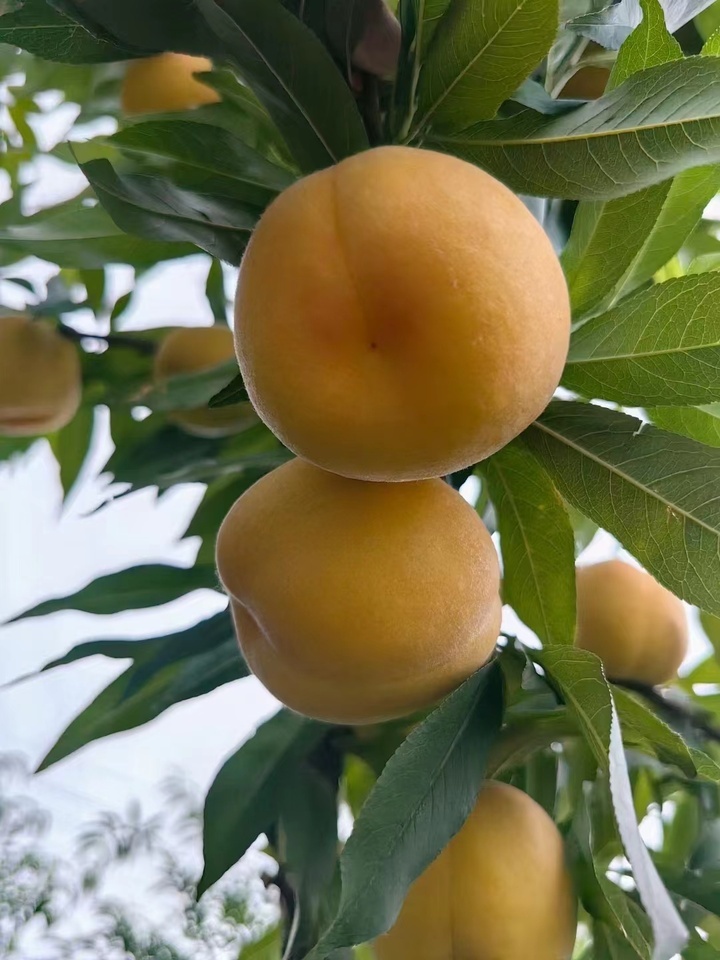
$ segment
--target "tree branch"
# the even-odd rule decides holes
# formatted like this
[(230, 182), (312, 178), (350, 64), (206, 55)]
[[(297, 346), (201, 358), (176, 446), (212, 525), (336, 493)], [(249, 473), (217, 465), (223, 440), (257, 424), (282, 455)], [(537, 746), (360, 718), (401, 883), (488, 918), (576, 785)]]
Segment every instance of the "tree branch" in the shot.
[(86, 339), (101, 340), (109, 346), (125, 347), (152, 356), (157, 350), (157, 345), (154, 341), (138, 337), (129, 336), (124, 334), (103, 334), (82, 332), (64, 324), (58, 323), (58, 332), (68, 339), (78, 343)]
[(711, 715), (703, 710), (680, 703), (664, 694), (661, 689), (630, 680), (618, 680), (610, 678), (610, 683), (638, 694), (662, 712), (691, 726), (710, 740), (720, 743), (720, 727), (711, 719)]

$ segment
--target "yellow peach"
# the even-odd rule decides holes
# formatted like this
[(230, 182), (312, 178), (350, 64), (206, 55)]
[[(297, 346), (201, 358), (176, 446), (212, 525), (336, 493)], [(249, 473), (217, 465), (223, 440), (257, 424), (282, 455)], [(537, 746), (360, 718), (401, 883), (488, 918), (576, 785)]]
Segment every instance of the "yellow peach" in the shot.
[(122, 85), (121, 104), (123, 112), (128, 116), (152, 113), (181, 111), (217, 102), (221, 99), (216, 91), (195, 77), (195, 73), (209, 71), (212, 67), (211, 61), (205, 58), (176, 53), (164, 53), (153, 57), (135, 60), (128, 63)]
[(488, 532), (473, 509), (442, 479), (401, 484), (365, 483), (332, 474), (295, 459), (262, 478), (239, 498), (222, 524), (217, 541), (217, 570), (229, 596), (241, 649), (252, 671), (274, 695), (290, 708), (309, 716), (337, 723), (369, 723), (404, 715), (428, 706), (452, 690), (487, 660), (494, 648), (500, 626), (499, 573), (497, 555)]
[(81, 369), (77, 347), (45, 321), (35, 321), (23, 316), (0, 316), (0, 436), (19, 437), (43, 435), (60, 429), (72, 420), (80, 404), (82, 390)]
[(688, 624), (683, 604), (677, 597), (661, 585), (648, 573), (617, 559), (581, 567), (577, 571), (577, 646), (597, 654), (603, 662), (606, 675), (612, 679), (635, 681), (650, 685), (666, 683), (673, 679), (686, 654), (688, 645)]
[(272, 203), (258, 223), (242, 261), (236, 300), (236, 347), (246, 386), (259, 415), (289, 448), (312, 463), (341, 475), (368, 480), (409, 480), (441, 476), (485, 458), (515, 437), (543, 410), (557, 386), (567, 354), (570, 328), (568, 293), (560, 265), (545, 232), (518, 198), (499, 182), (471, 164), (441, 153), (404, 147), (381, 147), (361, 153), (294, 183)]
[[(234, 359), (233, 336), (229, 328), (220, 325), (209, 327), (185, 327), (172, 330), (161, 342), (154, 361), (154, 375), (156, 382), (160, 383), (169, 377), (200, 372)], [(191, 434), (206, 437), (219, 437), (239, 432), (258, 420), (248, 402), (214, 408), (206, 407), (173, 411), (168, 417)]]
[(524, 792), (503, 783), (490, 781), (483, 785), (473, 812), (455, 837), (410, 888), (398, 918), (392, 929), (373, 944), (378, 960), (544, 960), (568, 960), (572, 954), (576, 931), (576, 899), (566, 862), (562, 837), (549, 815)]

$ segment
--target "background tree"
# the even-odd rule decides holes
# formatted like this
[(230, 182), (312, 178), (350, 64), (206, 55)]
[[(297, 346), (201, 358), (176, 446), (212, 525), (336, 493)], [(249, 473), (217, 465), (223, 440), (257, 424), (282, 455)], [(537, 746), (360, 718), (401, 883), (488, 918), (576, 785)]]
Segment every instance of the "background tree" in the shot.
[[(131, 803), (124, 814), (103, 813), (83, 828), (76, 840), (72, 857), (66, 859), (51, 852), (45, 836), (50, 822), (49, 814), (21, 791), (29, 773), (22, 757), (6, 753), (0, 756), (0, 942), (4, 957), (25, 960), (41, 956), (74, 960), (124, 960), (129, 957), (145, 960), (185, 960), (190, 957), (217, 960), (250, 956), (264, 948), (267, 956), (280, 955), (280, 933), (274, 918), (276, 908), (259, 874), (230, 877), (199, 905), (194, 896), (194, 880), (175, 850), (179, 839), (192, 843), (200, 837), (202, 809), (191, 787), (183, 779), (169, 776), (163, 785), (164, 813), (145, 817), (138, 802)], [(145, 870), (153, 876), (155, 893), (173, 891), (176, 897), (162, 924), (150, 922), (113, 896), (113, 877), (142, 857)], [(265, 878), (270, 890), (273, 877)]]
[[(361, 730), (317, 724), (282, 709), (223, 765), (204, 802), (204, 871), (197, 892), (204, 895), (263, 833), (279, 863), (284, 957), (338, 958), (390, 928), (411, 883), (459, 829), (487, 775), (520, 787), (551, 813), (566, 839), (581, 906), (576, 957), (710, 958), (720, 954), (718, 687), (720, 668), (714, 653), (668, 691), (604, 677), (598, 657), (575, 647), (575, 555), (599, 526), (613, 535), (667, 588), (698, 609), (710, 641), (720, 645), (720, 242), (703, 211), (720, 186), (720, 44), (714, 8), (701, 1), (624, 0), (606, 9), (590, 0), (558, 5), (557, 0), (400, 0), (396, 20), (376, 4), (283, 0), (127, 0), (18, 0), (0, 5), (0, 57), (8, 81), (3, 162), (11, 196), (0, 208), (0, 266), (30, 314), (49, 319), (81, 349), (83, 399), (76, 417), (50, 437), (66, 492), (76, 479), (95, 430), (94, 407), (108, 407), (114, 451), (104, 469), (129, 490), (199, 481), (207, 488), (186, 533), (202, 542), (191, 569), (149, 564), (100, 578), (71, 597), (52, 599), (22, 614), (38, 618), (66, 608), (106, 614), (160, 604), (200, 588), (218, 589), (212, 551), (219, 522), (241, 492), (290, 455), (252, 416), (231, 436), (200, 436), (183, 429), (181, 412), (243, 406), (247, 398), (233, 360), (159, 381), (153, 370), (159, 331), (124, 332), (123, 315), (135, 291), (114, 300), (107, 282), (112, 263), (130, 265), (139, 284), (147, 268), (199, 250), (208, 255), (206, 295), (219, 324), (227, 320), (226, 274), (239, 263), (250, 232), (266, 205), (294, 179), (376, 144), (392, 142), (433, 148), (475, 162), (524, 196), (561, 252), (576, 321), (562, 394), (519, 438), (483, 464), (447, 478), (458, 489), (472, 475), (479, 487), (477, 509), (499, 538), (504, 568), (504, 599), (543, 645), (537, 648), (503, 634), (493, 661), (408, 731), (408, 720)], [(173, 704), (248, 674), (225, 611), (180, 633), (137, 641), (96, 641), (80, 645), (45, 669), (93, 655), (132, 659), (132, 665), (63, 731), (41, 769), (103, 736), (143, 724)], [(129, 119), (120, 115), (120, 83), (128, 62), (166, 51), (209, 57), (214, 68), (202, 78), (220, 97), (193, 110)], [(80, 109), (65, 142), (48, 150), (48, 159), (79, 166), (89, 183), (76, 197), (28, 216), (24, 201), (26, 164), (43, 152), (32, 119), (59, 99)], [(584, 67), (609, 69), (606, 90), (597, 100), (556, 98)], [(13, 274), (13, 265), (30, 253), (58, 265), (46, 294)], [(340, 800), (356, 815), (354, 834), (339, 854), (336, 817)], [(659, 841), (649, 853), (636, 826), (640, 820), (656, 825)], [(1, 439), (3, 458), (23, 452), (28, 438)], [(116, 132), (86, 138), (100, 118), (117, 121)]]

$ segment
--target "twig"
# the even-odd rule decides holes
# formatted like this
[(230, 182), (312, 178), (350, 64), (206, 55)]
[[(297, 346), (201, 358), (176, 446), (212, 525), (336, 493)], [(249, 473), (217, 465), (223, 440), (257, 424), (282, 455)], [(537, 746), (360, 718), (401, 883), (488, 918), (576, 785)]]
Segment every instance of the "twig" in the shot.
[(720, 743), (720, 727), (711, 721), (710, 716), (707, 712), (680, 703), (665, 695), (660, 689), (634, 681), (626, 680), (617, 680), (610, 678), (610, 682), (620, 687), (636, 693), (667, 714), (690, 725), (712, 741)]
[(379, 79), (371, 73), (362, 72), (362, 90), (358, 99), (361, 114), (363, 118), (371, 147), (380, 145), (382, 138), (382, 124), (380, 104)]
[(283, 865), (279, 863), (276, 874), (272, 876), (266, 875), (262, 878), (266, 887), (275, 885), (280, 895), (281, 912), (285, 919), (286, 924), (289, 923), (288, 935), (283, 954), (283, 960), (290, 955), (299, 926), (300, 917), (299, 904), (294, 890), (287, 876)]
[(82, 332), (61, 323), (57, 326), (60, 334), (73, 341), (78, 342), (86, 339), (101, 340), (110, 346), (121, 346), (150, 355), (156, 353), (157, 345), (154, 341), (132, 336), (113, 334), (103, 334)]

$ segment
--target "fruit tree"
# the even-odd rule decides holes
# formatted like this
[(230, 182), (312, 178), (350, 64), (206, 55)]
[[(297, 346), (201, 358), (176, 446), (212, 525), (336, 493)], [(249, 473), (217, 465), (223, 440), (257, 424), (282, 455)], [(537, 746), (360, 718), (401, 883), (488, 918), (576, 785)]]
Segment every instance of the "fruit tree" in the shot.
[[(720, 958), (720, 235), (712, 205), (720, 189), (720, 12), (706, 0), (315, 0), (0, 0), (0, 191), (0, 460), (18, 456), (40, 437), (48, 438), (68, 493), (99, 431), (109, 428), (114, 448), (104, 470), (127, 491), (200, 482), (205, 493), (186, 531), (200, 546), (193, 566), (143, 565), (98, 578), (70, 597), (54, 597), (18, 615), (41, 618), (66, 609), (106, 614), (165, 603), (203, 587), (228, 597), (227, 609), (184, 630), (147, 639), (82, 643), (48, 668), (101, 654), (133, 663), (60, 733), (41, 770), (101, 737), (148, 723), (170, 706), (253, 674), (279, 699), (279, 711), (219, 767), (204, 804), (202, 897), (262, 835), (278, 866), (283, 936), (267, 944), (266, 960), (663, 960)], [(128, 327), (127, 320), (154, 266), (202, 257), (213, 326)], [(77, 194), (49, 205), (32, 200), (31, 187), (59, 170), (80, 180)], [(592, 563), (583, 551), (600, 530), (626, 555)], [(73, 117), (59, 143), (41, 135), (45, 115), (60, 107)], [(712, 651), (688, 665), (689, 635), (705, 631)], [(30, 255), (50, 265), (47, 285), (22, 272)], [(353, 814), (349, 839), (338, 838), (338, 809)], [(134, 279), (118, 294), (117, 268)]]

